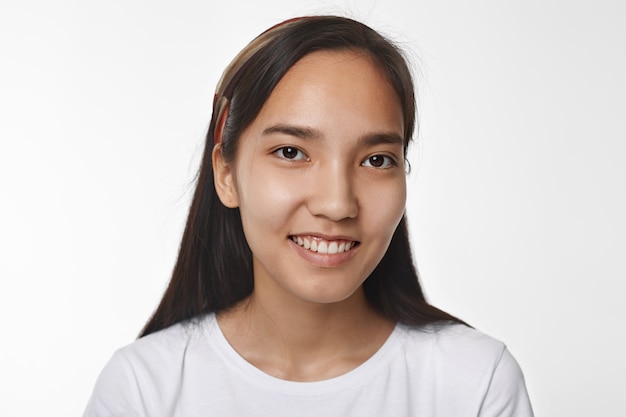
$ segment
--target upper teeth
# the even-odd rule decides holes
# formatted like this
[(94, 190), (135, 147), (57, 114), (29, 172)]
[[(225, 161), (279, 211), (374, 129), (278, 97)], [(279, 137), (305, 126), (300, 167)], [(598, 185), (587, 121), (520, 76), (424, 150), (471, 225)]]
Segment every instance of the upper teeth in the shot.
[(347, 241), (341, 240), (333, 241), (329, 241), (317, 238), (315, 239), (311, 239), (306, 237), (292, 236), (291, 239), (300, 246), (308, 250), (322, 254), (332, 254), (341, 253), (349, 250), (356, 245), (356, 241)]

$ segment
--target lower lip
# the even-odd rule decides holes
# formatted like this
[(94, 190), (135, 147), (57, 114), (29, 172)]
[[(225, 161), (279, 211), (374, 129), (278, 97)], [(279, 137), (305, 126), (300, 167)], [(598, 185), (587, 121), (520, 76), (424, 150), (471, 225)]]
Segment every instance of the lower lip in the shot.
[(360, 247), (360, 244), (347, 251), (334, 254), (322, 254), (308, 250), (289, 239), (288, 240), (294, 248), (300, 257), (309, 263), (317, 267), (328, 268), (338, 267), (348, 262), (351, 258), (355, 256)]

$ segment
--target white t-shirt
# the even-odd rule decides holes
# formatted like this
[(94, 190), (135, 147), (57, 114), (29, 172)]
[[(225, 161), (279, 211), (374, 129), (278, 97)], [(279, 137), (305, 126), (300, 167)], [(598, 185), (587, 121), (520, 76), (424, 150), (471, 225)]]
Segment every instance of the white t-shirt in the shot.
[(368, 360), (350, 372), (331, 379), (315, 382), (295, 382), (278, 379), (259, 370), (240, 356), (230, 345), (219, 328), (215, 315), (211, 314), (194, 323), (178, 324), (140, 339), (115, 353), (100, 375), (85, 413), (84, 417), (127, 416), (157, 417), (246, 416), (280, 417), (317, 416), (325, 417), (368, 416), (383, 417), (418, 416), (422, 417), (503, 416), (528, 417), (533, 416), (520, 367), (503, 344), (477, 331), (462, 325), (447, 325), (420, 329), (398, 324), (384, 345)]

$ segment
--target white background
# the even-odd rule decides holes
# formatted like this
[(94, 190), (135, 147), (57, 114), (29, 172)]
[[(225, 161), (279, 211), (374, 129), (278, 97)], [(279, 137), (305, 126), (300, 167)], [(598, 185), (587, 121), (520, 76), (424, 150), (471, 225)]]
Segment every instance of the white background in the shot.
[(275, 22), (298, 15), (323, 12), (348, 14), (387, 34), (409, 50), (419, 74), (421, 131), (418, 146), (414, 148), (408, 212), (416, 255), (424, 286), (432, 302), (507, 343), (523, 367), (537, 416), (626, 416), (625, 306), (626, 214), (626, 7), (620, 1), (277, 1), (21, 1), (1, 1), (0, 6), (0, 322), (0, 416), (80, 416), (100, 370), (115, 349), (133, 341), (158, 301), (171, 272), (210, 113), (214, 87), (223, 68), (248, 41)]

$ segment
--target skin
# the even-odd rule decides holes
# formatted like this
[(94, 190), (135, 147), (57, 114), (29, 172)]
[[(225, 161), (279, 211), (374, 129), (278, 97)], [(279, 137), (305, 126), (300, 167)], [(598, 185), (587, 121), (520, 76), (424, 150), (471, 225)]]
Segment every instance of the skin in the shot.
[[(255, 290), (249, 298), (234, 308), (217, 316), (220, 327), (231, 344), (245, 359), (270, 375), (289, 380), (310, 381), (327, 379), (349, 371), (362, 363), (378, 350), (392, 330), (394, 324), (379, 316), (365, 301), (362, 284), (382, 258), (405, 209), (406, 187), (403, 147), (403, 117), (398, 97), (376, 64), (365, 53), (321, 51), (306, 55), (290, 69), (276, 87), (252, 124), (243, 132), (234, 163), (224, 163), (218, 146), (213, 153), (215, 184), (222, 203), (229, 207), (239, 207), (246, 238), (253, 254)], [(301, 245), (327, 246), (332, 253), (315, 253)]]

